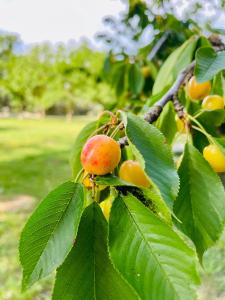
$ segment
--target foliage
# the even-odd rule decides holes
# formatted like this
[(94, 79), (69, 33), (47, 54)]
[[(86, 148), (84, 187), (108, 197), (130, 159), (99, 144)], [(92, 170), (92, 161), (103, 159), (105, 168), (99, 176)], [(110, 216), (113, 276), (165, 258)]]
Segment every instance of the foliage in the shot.
[[(0, 106), (8, 105), (12, 110), (19, 111), (25, 110), (35, 112), (41, 112), (52, 111), (71, 114), (89, 110), (91, 102), (105, 107), (115, 101), (113, 93), (107, 83), (102, 80), (101, 72), (101, 68), (104, 58), (104, 54), (90, 49), (86, 44), (82, 45), (78, 48), (69, 48), (63, 45), (59, 45), (54, 47), (48, 44), (34, 46), (22, 53), (18, 53), (8, 45), (8, 59), (2, 60), (0, 64), (1, 75), (0, 78)], [(6, 42), (9, 36), (1, 36)]]
[(210, 80), (214, 77), (214, 75), (221, 71), (225, 68), (225, 51), (220, 51), (222, 52), (216, 53), (213, 49), (209, 47), (205, 47), (198, 50), (196, 54), (197, 66), (195, 70), (195, 72), (198, 82), (204, 82)]
[[(118, 99), (117, 108), (129, 108), (136, 112), (140, 110), (144, 103), (152, 94), (156, 94), (165, 87), (167, 80), (163, 80), (163, 85), (161, 78), (157, 76), (158, 82), (154, 83), (158, 70), (166, 77), (170, 77), (177, 76), (177, 72), (183, 69), (184, 65), (177, 63), (176, 68), (172, 67), (173, 71), (164, 64), (164, 70), (160, 68), (164, 62), (171, 55), (170, 59), (179, 59), (178, 51), (182, 55), (187, 57), (186, 63), (192, 60), (195, 48), (201, 46), (210, 46), (210, 44), (205, 38), (195, 39), (194, 35), (200, 36), (206, 33), (215, 33), (224, 35), (223, 30), (215, 29), (214, 24), (223, 10), (225, 4), (223, 0), (219, 1), (215, 1), (191, 0), (188, 6), (181, 1), (175, 1), (171, 0), (161, 1), (144, 1), (140, 0), (130, 1), (124, 0), (126, 7), (119, 17), (115, 17), (107, 16), (104, 20), (104, 24), (109, 28), (98, 34), (98, 38), (104, 43), (109, 51), (108, 57), (105, 58), (104, 72), (105, 78), (115, 89)], [(187, 43), (183, 45), (184, 49), (174, 51), (191, 37), (194, 43)], [(130, 77), (137, 79), (132, 84), (129, 79)], [(180, 60), (185, 65), (185, 60), (181, 58)], [(153, 83), (155, 88), (152, 91)]]
[[(78, 183), (66, 182), (53, 191), (43, 200), (27, 223), (22, 235), (20, 245), (20, 253), (27, 253), (21, 257), (21, 261), (24, 267), (23, 280), (23, 287), (31, 286), (34, 283), (40, 279), (48, 275), (63, 262), (73, 244), (77, 231), (84, 205), (84, 198), (83, 187)], [(49, 261), (49, 257), (53, 257), (57, 254), (57, 258)], [(41, 240), (39, 234), (40, 232), (44, 233)], [(64, 240), (63, 245), (61, 242), (62, 238)], [(29, 241), (29, 246), (27, 245), (27, 241)]]
[(112, 259), (115, 265), (124, 277), (135, 289), (138, 292), (140, 299), (190, 299), (194, 298), (194, 291), (193, 287), (187, 283), (192, 282), (193, 285), (198, 283), (198, 277), (196, 273), (195, 258), (194, 251), (190, 249), (180, 237), (167, 225), (141, 204), (135, 197), (129, 195), (122, 198), (117, 198), (114, 203), (110, 220), (109, 229), (109, 246)]
[[(122, 300), (127, 297), (132, 300), (139, 299), (132, 289), (120, 276), (114, 268), (108, 256), (107, 241), (107, 223), (99, 206), (97, 203), (93, 203), (85, 209), (81, 222), (76, 242), (64, 264), (59, 268), (53, 294), (53, 299), (72, 299), (76, 293), (77, 299), (83, 299), (86, 297), (88, 299), (115, 299), (115, 297)], [(70, 282), (74, 280), (76, 277), (75, 284), (70, 285)], [(84, 252), (81, 258), (80, 252)], [(76, 271), (80, 269), (80, 273)]]
[[(176, 215), (181, 222), (177, 222), (177, 226), (192, 239), (195, 244), (198, 254), (202, 258), (204, 251), (214, 244), (214, 243), (218, 238), (223, 230), (225, 215), (225, 205), (224, 201), (220, 201), (224, 198), (224, 189), (221, 184), (220, 180), (200, 154), (191, 144), (187, 144), (184, 153), (181, 165), (178, 172), (180, 179), (180, 188), (179, 193), (174, 205), (174, 211)], [(213, 189), (203, 187), (210, 185), (214, 187)], [(195, 185), (197, 181), (199, 185)]]
[[(223, 185), (212, 164), (207, 161), (200, 140), (204, 139), (205, 145), (212, 144), (225, 154), (224, 139), (218, 129), (224, 121), (224, 109), (207, 111), (201, 108), (201, 98), (194, 102), (188, 96), (184, 84), (194, 71), (190, 63), (201, 48), (203, 38), (194, 36), (188, 40), (167, 59), (158, 74), (155, 83), (161, 81), (164, 88), (158, 91), (160, 96), (143, 117), (142, 112), (138, 116), (130, 112), (119, 111), (115, 113), (105, 111), (96, 122), (91, 123), (85, 127), (76, 140), (72, 156), (72, 164), (74, 180), (57, 188), (42, 201), (27, 223), (22, 233), (20, 243), (20, 258), (24, 273), (23, 286), (26, 289), (34, 282), (48, 274), (58, 266), (53, 299), (81, 299), (88, 292), (88, 298), (102, 299), (107, 298), (113, 299), (127, 297), (131, 299), (196, 299), (196, 287), (199, 283), (199, 264), (203, 263), (204, 254), (221, 236), (225, 220), (225, 193)], [(92, 135), (105, 134), (116, 139), (122, 147), (122, 160), (112, 174), (101, 176), (86, 174), (79, 157), (84, 144)], [(125, 182), (118, 177), (120, 164), (127, 159), (137, 160), (145, 171), (151, 183), (151, 187), (143, 188)], [(174, 137), (178, 130), (175, 120), (176, 113), (184, 124), (186, 139), (186, 143), (179, 169), (176, 169), (171, 149)], [(113, 203), (108, 224), (104, 218), (99, 203), (108, 199)], [(83, 199), (83, 180), (89, 175), (91, 187), (84, 187), (84, 205), (81, 211), (80, 199)], [(219, 92), (224, 93), (224, 85), (215, 78), (212, 85), (213, 91), (220, 85)], [(200, 64), (207, 65), (208, 56), (196, 60), (195, 73)], [(76, 195), (61, 189), (65, 186), (72, 187), (79, 186)], [(162, 76), (164, 69), (174, 71), (174, 76)], [(138, 76), (132, 76), (132, 83), (136, 82), (136, 89), (140, 83)], [(64, 202), (75, 201), (71, 208), (69, 203), (64, 214)], [(212, 60), (211, 69), (216, 70), (217, 60)], [(63, 237), (61, 229), (68, 223), (67, 230), (62, 230), (67, 236)], [(51, 218), (44, 219), (49, 210)], [(76, 229), (82, 213), (81, 220), (78, 231)], [(214, 76), (224, 75), (215, 71)], [(196, 140), (195, 136), (197, 131), (200, 135)], [(225, 158), (222, 166), (225, 172)], [(70, 231), (72, 223), (76, 228)], [(39, 222), (42, 230), (37, 230)], [(28, 252), (34, 247), (31, 256)], [(45, 243), (37, 242), (44, 239)], [(40, 256), (40, 262), (35, 258)], [(217, 114), (221, 114), (220, 121)], [(171, 118), (175, 119), (169, 124)]]

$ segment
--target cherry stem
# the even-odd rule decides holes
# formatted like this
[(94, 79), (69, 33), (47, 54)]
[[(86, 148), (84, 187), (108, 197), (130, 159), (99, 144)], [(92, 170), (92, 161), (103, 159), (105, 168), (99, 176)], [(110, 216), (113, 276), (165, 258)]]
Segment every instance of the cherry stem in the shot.
[(78, 173), (75, 179), (75, 182), (78, 182), (84, 170), (83, 167)]
[(204, 113), (204, 110), (200, 110), (200, 111), (192, 117), (197, 118)]
[(196, 126), (192, 126), (192, 128), (200, 132), (205, 135), (209, 142), (210, 143), (215, 144), (215, 143), (211, 136), (204, 130), (203, 130)]
[(123, 123), (124, 122), (120, 122), (113, 131), (110, 136), (111, 137), (113, 138), (118, 132), (119, 131), (121, 126)]

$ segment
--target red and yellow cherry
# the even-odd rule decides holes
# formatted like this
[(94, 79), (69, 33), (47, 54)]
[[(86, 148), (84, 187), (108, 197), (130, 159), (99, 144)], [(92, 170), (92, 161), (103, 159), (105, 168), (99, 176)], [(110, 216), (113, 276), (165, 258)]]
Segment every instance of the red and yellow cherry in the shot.
[(211, 88), (211, 82), (209, 81), (201, 83), (197, 83), (195, 76), (193, 76), (189, 81), (187, 85), (187, 92), (189, 97), (193, 100), (201, 100), (210, 94)]
[(111, 209), (112, 203), (110, 199), (107, 199), (103, 201), (100, 203), (100, 206), (104, 215), (107, 220), (109, 220), (110, 213)]
[(211, 166), (215, 171), (216, 172), (220, 173), (221, 172), (225, 172), (225, 156), (218, 146), (212, 144), (207, 146), (203, 149), (203, 154), (204, 158), (208, 161)]
[(100, 175), (104, 175), (113, 171), (118, 164), (120, 160), (121, 156), (121, 152), (119, 144), (115, 140), (108, 136), (104, 135), (97, 135), (88, 139), (82, 150), (81, 155), (81, 163), (85, 171), (91, 174)]
[(205, 97), (202, 103), (202, 108), (208, 110), (215, 110), (222, 109), (224, 108), (225, 100), (224, 98), (218, 95), (210, 95), (206, 97)]
[(126, 160), (128, 161), (124, 161), (121, 166), (119, 172), (119, 177), (123, 180), (127, 182), (131, 183), (137, 186), (144, 187), (148, 187), (151, 185), (150, 181), (146, 175), (143, 169), (140, 165), (139, 162), (131, 160)]
[(183, 119), (181, 119), (176, 115), (175, 119), (177, 127), (177, 130), (181, 133), (186, 133), (186, 129), (185, 124)]

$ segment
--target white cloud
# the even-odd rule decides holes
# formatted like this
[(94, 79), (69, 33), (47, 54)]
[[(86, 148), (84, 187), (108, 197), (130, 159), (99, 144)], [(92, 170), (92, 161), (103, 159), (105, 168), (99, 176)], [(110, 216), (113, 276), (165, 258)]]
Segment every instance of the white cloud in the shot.
[(70, 38), (79, 41), (81, 37), (86, 37), (92, 40), (96, 32), (103, 28), (102, 22), (102, 18), (107, 15), (116, 15), (125, 7), (120, 0), (0, 0), (0, 29), (9, 31), (18, 32), (26, 43), (33, 43), (48, 40), (54, 42), (62, 41), (67, 42)]

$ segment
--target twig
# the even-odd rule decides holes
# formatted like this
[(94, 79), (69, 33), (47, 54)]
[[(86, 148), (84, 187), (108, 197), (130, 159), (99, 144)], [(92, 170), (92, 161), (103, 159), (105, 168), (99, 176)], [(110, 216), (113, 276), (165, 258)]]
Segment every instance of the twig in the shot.
[(123, 136), (125, 137), (120, 138), (118, 142), (120, 146), (120, 148), (124, 148), (125, 146), (129, 145), (127, 136)]
[[(184, 82), (186, 78), (189, 74), (192, 74), (195, 66), (195, 61), (194, 61), (186, 67), (179, 75), (177, 79), (170, 89), (168, 91), (160, 100), (155, 103), (153, 107), (151, 107), (149, 111), (144, 115), (144, 120), (148, 122), (150, 124), (157, 120), (160, 115), (162, 111), (164, 106), (171, 100), (173, 100), (175, 95), (177, 95), (178, 92), (180, 87)], [(127, 145), (128, 145), (128, 140), (126, 136), (125, 136), (121, 138), (120, 138), (118, 142), (121, 148), (122, 148)], [(180, 114), (182, 109), (182, 116), (183, 114), (183, 106), (181, 110), (179, 109), (181, 108), (178, 109), (178, 103), (177, 104), (177, 109), (180, 110)], [(177, 98), (177, 103), (178, 101), (178, 99)]]
[(184, 119), (185, 117), (184, 107), (179, 101), (178, 96), (176, 93), (173, 97), (173, 101), (175, 112), (176, 110), (177, 115), (180, 119)]
[(157, 120), (161, 113), (163, 108), (168, 102), (169, 101), (173, 99), (174, 95), (176, 95), (177, 94), (180, 87), (183, 83), (187, 75), (193, 72), (195, 65), (195, 61), (194, 61), (185, 68), (179, 75), (176, 81), (175, 82), (165, 95), (157, 102), (155, 104), (145, 115), (144, 118), (148, 123), (152, 123), (156, 120)]
[(225, 45), (221, 39), (219, 35), (215, 34), (211, 34), (213, 35), (210, 35), (208, 39), (212, 45), (215, 51), (217, 51), (217, 52), (225, 50)]
[(159, 50), (165, 42), (169, 36), (170, 32), (171, 31), (166, 31), (160, 38), (154, 46), (151, 51), (147, 57), (148, 60), (152, 60), (158, 52)]

